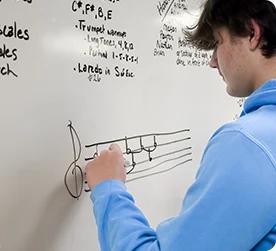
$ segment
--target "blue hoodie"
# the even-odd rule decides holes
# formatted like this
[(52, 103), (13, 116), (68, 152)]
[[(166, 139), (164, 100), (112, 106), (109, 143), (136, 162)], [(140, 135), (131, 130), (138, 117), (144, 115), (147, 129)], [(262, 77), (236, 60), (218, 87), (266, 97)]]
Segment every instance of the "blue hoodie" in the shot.
[(94, 213), (96, 220), (101, 250), (106, 251), (155, 251), (159, 250), (166, 251), (266, 251), (272, 249), (276, 241), (276, 119), (276, 80), (270, 80), (253, 93), (244, 103), (244, 109), (240, 118), (236, 121), (225, 125), (216, 131), (209, 141), (202, 158), (195, 182), (188, 190), (183, 202), (181, 214), (159, 224), (156, 231), (150, 227), (142, 212), (135, 206), (133, 198), (122, 182), (115, 180), (104, 181), (96, 186), (91, 193), (91, 198), (94, 204)]

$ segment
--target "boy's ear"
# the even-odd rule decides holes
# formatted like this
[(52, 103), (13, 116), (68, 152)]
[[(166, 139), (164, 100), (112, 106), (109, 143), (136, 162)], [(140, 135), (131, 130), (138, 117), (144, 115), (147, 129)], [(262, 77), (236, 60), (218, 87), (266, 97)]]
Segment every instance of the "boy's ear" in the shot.
[(259, 45), (261, 36), (261, 32), (260, 27), (253, 18), (252, 20), (251, 18), (250, 23), (251, 33), (249, 39), (250, 46), (250, 50), (253, 51), (257, 49)]

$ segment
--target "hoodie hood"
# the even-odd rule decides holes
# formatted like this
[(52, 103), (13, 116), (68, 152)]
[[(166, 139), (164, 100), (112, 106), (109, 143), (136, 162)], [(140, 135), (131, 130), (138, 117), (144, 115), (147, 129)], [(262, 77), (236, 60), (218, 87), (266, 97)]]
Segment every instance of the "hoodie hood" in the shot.
[(274, 80), (270, 80), (265, 83), (258, 89), (251, 94), (245, 101), (243, 110), (240, 116), (241, 117), (256, 110), (265, 105), (276, 105), (276, 79), (272, 79)]

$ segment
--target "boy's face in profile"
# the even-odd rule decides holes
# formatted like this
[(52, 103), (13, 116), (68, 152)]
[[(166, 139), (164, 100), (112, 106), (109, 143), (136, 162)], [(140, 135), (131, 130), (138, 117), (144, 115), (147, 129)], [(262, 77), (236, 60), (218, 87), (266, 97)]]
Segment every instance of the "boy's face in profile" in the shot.
[(216, 41), (216, 46), (213, 53), (210, 63), (210, 67), (217, 68), (219, 73), (227, 85), (227, 92), (230, 96), (239, 97), (245, 97), (250, 95), (255, 89), (255, 82), (252, 78), (254, 71), (253, 67), (251, 67), (251, 60), (254, 59), (254, 55), (250, 49), (250, 44), (249, 37), (241, 38), (243, 37), (233, 37), (227, 28), (223, 27), (215, 30), (214, 33), (214, 37)]

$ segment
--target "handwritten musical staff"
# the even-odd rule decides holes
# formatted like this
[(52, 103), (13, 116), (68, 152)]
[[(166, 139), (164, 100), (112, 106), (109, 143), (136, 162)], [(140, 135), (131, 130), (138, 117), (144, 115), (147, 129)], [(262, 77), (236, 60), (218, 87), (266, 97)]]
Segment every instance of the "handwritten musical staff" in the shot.
[[(88, 150), (93, 149), (90, 157), (85, 158), (85, 161), (89, 161), (95, 159), (99, 154), (101, 150), (108, 148), (109, 145), (116, 142), (122, 149), (126, 165), (127, 181), (128, 182), (168, 172), (191, 161), (192, 149), (190, 145), (191, 138), (190, 133), (190, 129), (181, 130), (167, 133), (155, 133), (121, 138), (113, 140), (86, 145), (84, 147)], [(72, 141), (73, 153), (73, 160), (68, 168), (67, 168), (64, 179), (65, 186), (69, 194), (74, 198), (78, 200), (83, 192), (81, 191), (89, 192), (90, 190), (85, 179), (85, 174), (77, 163), (80, 159), (81, 153), (81, 143), (78, 135), (70, 120), (68, 127), (69, 128)], [(151, 166), (147, 165), (152, 162)]]
[[(133, 136), (134, 137), (126, 137), (108, 141), (100, 142), (84, 146), (88, 149), (94, 149), (91, 157), (84, 158), (87, 161), (92, 160), (99, 155), (99, 151), (100, 147), (104, 148), (113, 143), (118, 143), (123, 151), (124, 159), (130, 158), (130, 165), (126, 167), (126, 169), (128, 176), (127, 182), (167, 172), (192, 160), (191, 155), (192, 146), (185, 146), (185, 144), (189, 143), (191, 139), (189, 135), (191, 129), (185, 129), (167, 133), (157, 133)], [(138, 164), (140, 167), (148, 162), (154, 162), (153, 166), (142, 169), (141, 168), (137, 169)], [(157, 164), (158, 159), (163, 159), (168, 158)], [(155, 172), (151, 172), (158, 167), (159, 170)], [(168, 167), (168, 163), (172, 163), (173, 164)], [(176, 163), (177, 161), (181, 161), (180, 163)], [(147, 140), (148, 144), (145, 143)]]

